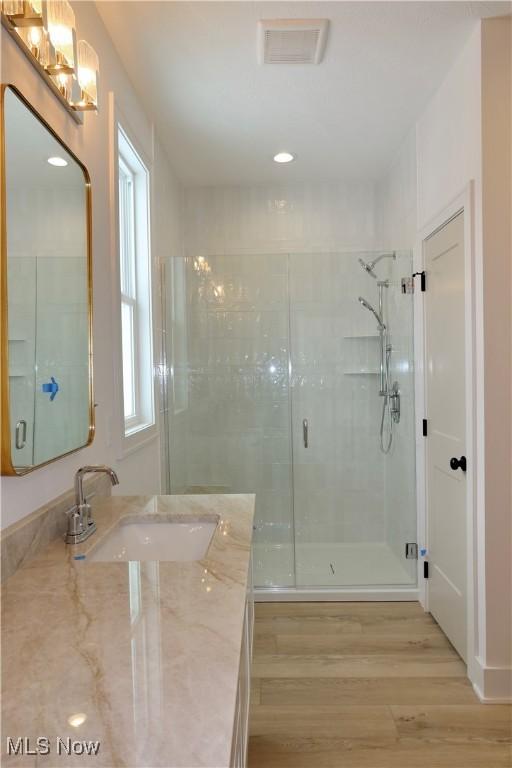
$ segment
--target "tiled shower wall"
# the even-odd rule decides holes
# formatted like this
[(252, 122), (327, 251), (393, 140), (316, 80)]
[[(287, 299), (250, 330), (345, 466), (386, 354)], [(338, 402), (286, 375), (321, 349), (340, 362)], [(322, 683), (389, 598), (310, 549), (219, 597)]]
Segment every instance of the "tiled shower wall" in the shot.
[(344, 250), (371, 250), (375, 243), (376, 227), (375, 184), (371, 182), (325, 182), (251, 187), (193, 188), (185, 191), (184, 203), (185, 255), (193, 256), (219, 254), (329, 252)]

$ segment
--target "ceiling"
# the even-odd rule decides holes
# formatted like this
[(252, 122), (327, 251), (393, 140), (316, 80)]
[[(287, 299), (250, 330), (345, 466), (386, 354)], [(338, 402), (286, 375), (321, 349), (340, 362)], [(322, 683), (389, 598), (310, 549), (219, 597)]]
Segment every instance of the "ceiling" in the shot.
[[(457, 55), (479, 17), (509, 14), (512, 4), (504, 2), (222, 2), (111, 2), (102, 0), (96, 4), (131, 79), (150, 114), (154, 115), (157, 131), (181, 180), (188, 185), (253, 184), (281, 181), (379, 178)], [(320, 18), (330, 18), (330, 29), (324, 59), (320, 65), (259, 65), (257, 57), (257, 23), (260, 18)], [(296, 161), (284, 167), (272, 162), (274, 153), (285, 150), (296, 154)]]

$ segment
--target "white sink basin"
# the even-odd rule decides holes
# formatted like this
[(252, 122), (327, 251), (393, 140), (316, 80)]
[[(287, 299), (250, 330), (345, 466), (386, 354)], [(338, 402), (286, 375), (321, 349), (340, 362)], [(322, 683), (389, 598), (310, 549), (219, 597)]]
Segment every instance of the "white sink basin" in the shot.
[(145, 521), (134, 521), (128, 520), (119, 523), (91, 553), (87, 555), (87, 560), (99, 562), (126, 561), (192, 561), (202, 559), (206, 554), (217, 524), (211, 521), (179, 522), (165, 520)]

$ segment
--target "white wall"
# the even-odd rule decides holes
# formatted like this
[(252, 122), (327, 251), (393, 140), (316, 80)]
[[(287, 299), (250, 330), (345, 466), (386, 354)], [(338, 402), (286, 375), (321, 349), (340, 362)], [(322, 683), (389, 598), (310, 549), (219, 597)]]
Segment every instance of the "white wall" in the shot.
[[(485, 490), (486, 605), (486, 666), (493, 668), (512, 667), (512, 489), (510, 483), (510, 472), (512, 465), (512, 315), (512, 223), (512, 18), (490, 19), (482, 22), (482, 147), (483, 277), (485, 392), (485, 471), (486, 475)], [(510, 669), (508, 695), (512, 698), (512, 669)]]
[[(106, 463), (115, 467), (120, 477), (119, 493), (156, 492), (160, 491), (160, 449), (158, 437), (121, 461), (117, 455), (112, 415), (115, 400), (121, 396), (113, 383), (113, 350), (117, 340), (112, 336), (111, 309), (112, 283), (110, 263), (111, 233), (111, 210), (108, 149), (109, 142), (108, 92), (113, 91), (137, 138), (154, 164), (153, 229), (152, 233), (154, 262), (167, 256), (168, 250), (179, 246), (179, 220), (176, 202), (178, 191), (173, 182), (167, 159), (158, 142), (154, 140), (152, 125), (140, 105), (93, 3), (73, 3), (79, 33), (93, 45), (99, 56), (101, 69), (99, 114), (86, 114), (83, 126), (78, 126), (56, 100), (6, 32), (1, 30), (2, 82), (15, 84), (89, 169), (92, 181), (93, 217), (94, 319), (94, 361), (96, 413), (96, 437), (90, 447), (21, 478), (1, 477), (2, 523), (3, 527), (21, 518), (71, 487), (75, 469), (83, 463)], [(158, 302), (155, 300), (156, 326), (161, 325), (158, 316)]]
[(473, 681), (484, 698), (498, 698), (512, 695), (511, 655), (512, 651), (510, 551), (510, 469), (512, 462), (510, 443), (510, 33), (510, 20), (496, 19), (479, 23), (459, 57), (417, 124), (418, 224), (419, 231), (472, 182), (474, 191), (473, 249), (475, 264), (474, 280), (475, 333), (476, 487), (476, 568), (475, 581), (477, 618), (475, 658), (470, 660), (469, 668)]
[(416, 148), (416, 131), (415, 126), (408, 133), (394, 157), (386, 172), (378, 181), (376, 185), (376, 246), (383, 249), (410, 250), (415, 246), (417, 227), (417, 171)]
[(480, 23), (474, 32), (441, 86), (418, 121), (417, 126), (417, 162), (418, 184), (417, 194), (418, 214), (418, 230), (422, 229), (435, 215), (462, 191), (470, 179), (474, 179), (478, 198), (481, 181), (481, 44)]

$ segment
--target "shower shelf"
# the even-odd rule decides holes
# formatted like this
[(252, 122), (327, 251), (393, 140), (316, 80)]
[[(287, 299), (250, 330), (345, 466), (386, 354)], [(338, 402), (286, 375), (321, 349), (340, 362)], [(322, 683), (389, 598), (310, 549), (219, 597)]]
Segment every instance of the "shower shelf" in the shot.
[(344, 375), (356, 376), (358, 375), (363, 376), (381, 375), (379, 371), (369, 370), (358, 370), (356, 371), (346, 371), (345, 370)]
[(344, 339), (351, 340), (373, 339), (377, 339), (379, 338), (379, 334), (359, 334), (357, 335), (347, 335), (343, 337)]

